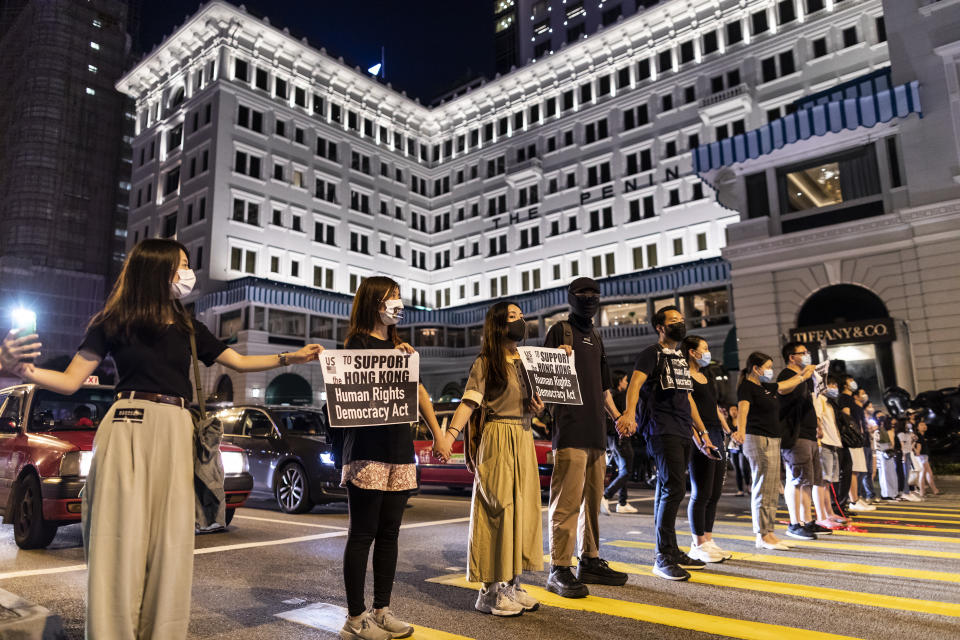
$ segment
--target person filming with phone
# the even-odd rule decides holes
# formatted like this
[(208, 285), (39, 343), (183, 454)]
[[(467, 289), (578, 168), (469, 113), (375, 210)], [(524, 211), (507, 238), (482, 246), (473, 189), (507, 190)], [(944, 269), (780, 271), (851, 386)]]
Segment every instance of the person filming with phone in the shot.
[(195, 524), (194, 465), (194, 424), (188, 406), (194, 393), (189, 374), (193, 352), (207, 367), (217, 363), (240, 372), (255, 372), (316, 360), (324, 347), (312, 343), (293, 353), (251, 356), (230, 349), (182, 307), (180, 300), (191, 293), (196, 277), (189, 266), (187, 248), (171, 239), (148, 239), (132, 248), (103, 310), (92, 319), (78, 352), (64, 372), (38, 368), (26, 360), (40, 356), (38, 336), (11, 331), (0, 346), (0, 362), (4, 370), (40, 387), (65, 395), (73, 395), (107, 355), (113, 356), (118, 372), (117, 399), (101, 421), (94, 442), (94, 454), (82, 496), (82, 535), (88, 565), (86, 623), (86, 637), (97, 639), (179, 640), (187, 636), (190, 608)]

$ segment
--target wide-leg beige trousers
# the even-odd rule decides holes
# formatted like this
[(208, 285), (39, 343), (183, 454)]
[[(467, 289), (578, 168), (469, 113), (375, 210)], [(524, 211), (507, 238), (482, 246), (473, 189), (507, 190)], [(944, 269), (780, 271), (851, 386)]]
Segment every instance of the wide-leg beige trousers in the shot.
[(539, 475), (532, 431), (518, 419), (493, 419), (485, 423), (477, 458), (477, 467), (473, 490), (469, 534), (469, 556), (467, 580), (486, 583), (511, 580), (525, 571), (540, 571), (543, 567), (543, 540)]
[(176, 640), (186, 638), (190, 608), (194, 542), (193, 425), (189, 411), (174, 406), (139, 400), (119, 400), (112, 406), (98, 428), (94, 443), (94, 454), (82, 500), (83, 539), (88, 565), (88, 590), (86, 634), (87, 640)]

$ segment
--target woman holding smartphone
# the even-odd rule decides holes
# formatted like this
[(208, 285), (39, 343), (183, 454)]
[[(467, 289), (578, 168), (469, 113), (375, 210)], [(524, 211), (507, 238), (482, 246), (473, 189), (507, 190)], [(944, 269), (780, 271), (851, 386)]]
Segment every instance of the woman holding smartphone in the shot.
[(118, 369), (117, 400), (99, 424), (94, 443), (94, 454), (82, 499), (82, 530), (88, 570), (87, 638), (136, 638), (140, 640), (173, 640), (186, 637), (190, 608), (194, 542), (193, 421), (188, 408), (193, 392), (189, 374), (191, 361), (190, 334), (195, 334), (198, 358), (209, 367), (215, 362), (237, 371), (252, 372), (316, 360), (323, 347), (311, 344), (291, 354), (244, 356), (227, 347), (186, 311), (179, 301), (190, 293), (196, 278), (189, 266), (187, 249), (173, 240), (149, 239), (133, 247), (103, 310), (92, 319), (82, 344), (65, 372), (47, 370), (10, 359), (13, 355), (37, 357), (40, 345), (24, 352), (22, 343), (8, 336), (0, 353), (3, 367), (42, 388), (66, 395), (76, 392), (109, 353)]
[[(709, 456), (699, 447), (691, 453), (689, 468), (691, 483), (691, 496), (688, 503), (688, 516), (692, 537), (690, 557), (705, 562), (720, 562), (732, 556), (713, 541), (712, 531), (717, 505), (722, 492), (726, 470), (726, 457), (724, 447), (724, 434), (730, 431), (718, 403), (714, 382), (704, 375), (703, 369), (711, 363), (711, 356), (707, 342), (699, 336), (687, 335), (680, 344), (680, 352), (686, 356), (693, 386), (692, 397), (710, 439), (717, 447), (708, 450), (714, 457)], [(732, 437), (736, 443), (742, 442), (742, 436), (735, 432)]]
[[(346, 640), (384, 640), (409, 637), (413, 632), (413, 627), (395, 617), (389, 608), (398, 555), (398, 537), (404, 511), (410, 492), (417, 484), (412, 431), (408, 422), (391, 425), (344, 429), (342, 483), (348, 493), (349, 529), (344, 552), (343, 571), (349, 614), (339, 635)], [(398, 349), (413, 354), (413, 348), (400, 340), (396, 326), (402, 316), (403, 305), (398, 284), (389, 277), (377, 276), (364, 279), (355, 295), (345, 349)], [(442, 462), (449, 459), (451, 446), (446, 441), (436, 418), (429, 395), (421, 383), (418, 387), (418, 408), (434, 437), (434, 453)], [(374, 607), (367, 611), (363, 595), (369, 552), (373, 544)]]
[(478, 611), (504, 617), (518, 616), (539, 607), (539, 603), (523, 589), (519, 578), (523, 571), (540, 571), (543, 567), (543, 549), (538, 468), (531, 426), (532, 418), (543, 413), (544, 405), (538, 396), (531, 396), (520, 364), (516, 346), (526, 336), (526, 326), (520, 308), (514, 303), (502, 301), (493, 305), (486, 314), (481, 352), (471, 369), (461, 403), (454, 414), (446, 435), (446, 443), (451, 444), (465, 427), (473, 412), (483, 407), (485, 411), (479, 447), (475, 453), (476, 467), (472, 498), (468, 550), (468, 581), (483, 583), (475, 607)]

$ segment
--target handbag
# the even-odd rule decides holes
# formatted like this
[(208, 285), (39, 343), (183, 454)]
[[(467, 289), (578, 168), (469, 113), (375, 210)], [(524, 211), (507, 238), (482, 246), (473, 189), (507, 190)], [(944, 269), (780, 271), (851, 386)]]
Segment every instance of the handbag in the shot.
[(219, 449), (222, 440), (223, 430), (222, 424), (218, 417), (206, 415), (205, 402), (201, 381), (194, 326), (190, 321), (190, 346), (198, 406), (199, 418), (191, 411), (194, 422), (194, 478), (196, 527), (202, 530), (208, 530), (218, 525), (221, 529), (226, 526), (224, 479), (225, 475)]

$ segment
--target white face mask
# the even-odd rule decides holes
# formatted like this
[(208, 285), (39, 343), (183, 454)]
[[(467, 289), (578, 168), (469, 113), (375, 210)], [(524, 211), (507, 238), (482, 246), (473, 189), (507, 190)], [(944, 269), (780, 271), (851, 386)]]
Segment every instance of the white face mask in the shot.
[(403, 310), (404, 306), (401, 299), (392, 299), (384, 302), (385, 310), (380, 312), (380, 319), (383, 324), (388, 326), (397, 324), (403, 317)]
[(170, 286), (171, 290), (171, 297), (175, 299), (182, 299), (189, 295), (193, 289), (196, 282), (196, 276), (192, 269), (179, 269), (177, 272), (179, 279), (175, 282), (171, 282)]

